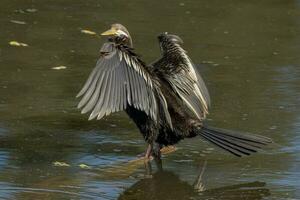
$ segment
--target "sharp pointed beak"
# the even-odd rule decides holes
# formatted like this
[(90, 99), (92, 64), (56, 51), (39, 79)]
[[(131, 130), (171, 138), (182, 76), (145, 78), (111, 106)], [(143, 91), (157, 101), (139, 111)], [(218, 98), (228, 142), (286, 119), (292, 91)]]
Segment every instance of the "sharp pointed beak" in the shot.
[(116, 32), (118, 32), (114, 29), (112, 28), (100, 34), (103, 36), (107, 36), (116, 35)]

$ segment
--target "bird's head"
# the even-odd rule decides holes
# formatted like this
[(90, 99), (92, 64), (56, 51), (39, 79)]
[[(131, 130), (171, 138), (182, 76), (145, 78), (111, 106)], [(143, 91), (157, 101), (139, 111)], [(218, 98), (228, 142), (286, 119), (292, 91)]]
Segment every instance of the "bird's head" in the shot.
[(104, 36), (109, 36), (110, 40), (111, 40), (117, 44), (122, 44), (126, 45), (130, 47), (132, 47), (132, 40), (130, 35), (127, 29), (123, 25), (119, 24), (112, 24), (110, 29), (100, 34)]
[(168, 32), (163, 32), (165, 33), (161, 33), (158, 37), (159, 43), (162, 51), (166, 51), (172, 49), (172, 47), (177, 46), (183, 44), (183, 42), (181, 38), (179, 36), (167, 33)]

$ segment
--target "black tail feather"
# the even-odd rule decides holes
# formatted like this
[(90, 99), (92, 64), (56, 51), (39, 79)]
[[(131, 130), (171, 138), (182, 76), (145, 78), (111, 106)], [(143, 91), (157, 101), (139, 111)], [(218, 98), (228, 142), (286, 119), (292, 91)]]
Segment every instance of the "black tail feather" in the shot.
[(241, 153), (246, 155), (250, 155), (251, 152), (256, 152), (256, 150), (245, 147), (229, 141), (225, 139), (216, 137), (214, 135), (210, 135), (212, 134), (206, 132), (206, 133), (203, 134), (205, 135), (211, 139), (212, 140), (218, 143), (219, 144), (221, 144), (234, 150)]
[(201, 135), (201, 136), (212, 143), (225, 150), (236, 156), (240, 157), (242, 156), (238, 151), (237, 153), (234, 149), (230, 149), (232, 148), (226, 146), (226, 145), (221, 144), (218, 142), (210, 138), (205, 135)]
[(242, 134), (227, 130), (215, 128), (205, 126), (205, 127), (198, 128), (197, 133), (210, 142), (227, 151), (236, 156), (240, 157), (245, 155), (249, 155), (256, 152), (264, 146), (270, 143), (273, 143), (271, 139), (263, 136), (251, 134)]

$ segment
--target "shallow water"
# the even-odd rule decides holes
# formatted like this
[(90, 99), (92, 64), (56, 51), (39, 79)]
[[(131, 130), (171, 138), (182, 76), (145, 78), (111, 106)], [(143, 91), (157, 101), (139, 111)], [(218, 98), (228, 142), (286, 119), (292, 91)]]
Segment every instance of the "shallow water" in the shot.
[[(299, 31), (300, 1), (286, 1), (274, 0), (245, 2), (236, 0), (213, 1), (109, 1), (97, 2), (90, 0), (66, 1), (52, 0), (37, 1), (33, 0), (1, 0), (0, 6), (0, 199), (185, 199), (300, 199), (300, 193), (300, 135), (300, 78), (300, 37)], [(207, 122), (211, 125), (224, 128), (261, 134), (272, 138), (277, 144), (259, 154), (242, 159), (236, 158), (204, 142), (199, 138), (187, 140), (180, 143), (177, 151), (163, 157), (163, 172), (158, 170), (154, 162), (145, 167), (142, 161), (128, 162), (144, 151), (145, 145), (137, 129), (124, 113), (118, 113), (99, 121), (87, 121), (88, 116), (80, 114), (76, 107), (77, 101), (75, 97), (94, 65), (103, 40), (91, 35), (81, 33), (82, 29), (92, 30), (98, 33), (107, 29), (113, 22), (120, 22), (127, 26), (133, 38), (136, 51), (140, 53), (145, 61), (150, 62), (160, 55), (156, 37), (161, 32), (166, 31), (180, 35), (185, 42), (184, 47), (200, 70), (208, 86), (212, 100), (211, 113)], [(196, 190), (193, 185), (206, 162), (206, 167), (201, 178), (201, 183), (205, 190)], [(28, 47), (17, 47), (8, 45), (11, 40), (28, 44)], [(57, 70), (51, 68), (65, 65), (67, 69)]]

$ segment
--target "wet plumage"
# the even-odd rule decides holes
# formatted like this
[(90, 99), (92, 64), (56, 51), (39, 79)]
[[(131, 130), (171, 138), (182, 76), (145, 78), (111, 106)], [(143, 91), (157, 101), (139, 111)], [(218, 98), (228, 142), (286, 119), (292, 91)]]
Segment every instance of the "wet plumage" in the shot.
[(141, 132), (145, 140), (149, 145), (146, 153), (146, 157), (152, 155), (159, 156), (159, 151), (161, 147), (174, 144), (185, 138), (193, 137), (199, 135), (205, 139), (225, 150), (237, 156), (248, 155), (256, 151), (263, 146), (271, 142), (269, 138), (257, 135), (249, 135), (234, 133), (230, 131), (212, 128), (203, 125), (203, 121), (208, 113), (210, 103), (210, 99), (208, 91), (202, 78), (185, 51), (181, 46), (183, 42), (178, 36), (165, 33), (160, 34), (158, 37), (159, 44), (161, 51), (161, 57), (155, 62), (149, 65), (145, 64), (132, 48), (132, 40), (126, 28), (119, 24), (113, 24), (110, 30), (102, 33), (109, 36), (108, 41), (104, 43), (100, 51), (100, 57), (94, 69), (87, 80), (82, 89), (77, 96), (81, 96), (81, 100), (78, 105), (83, 113), (91, 112), (89, 119), (100, 119), (112, 113), (124, 110), (135, 123)]

